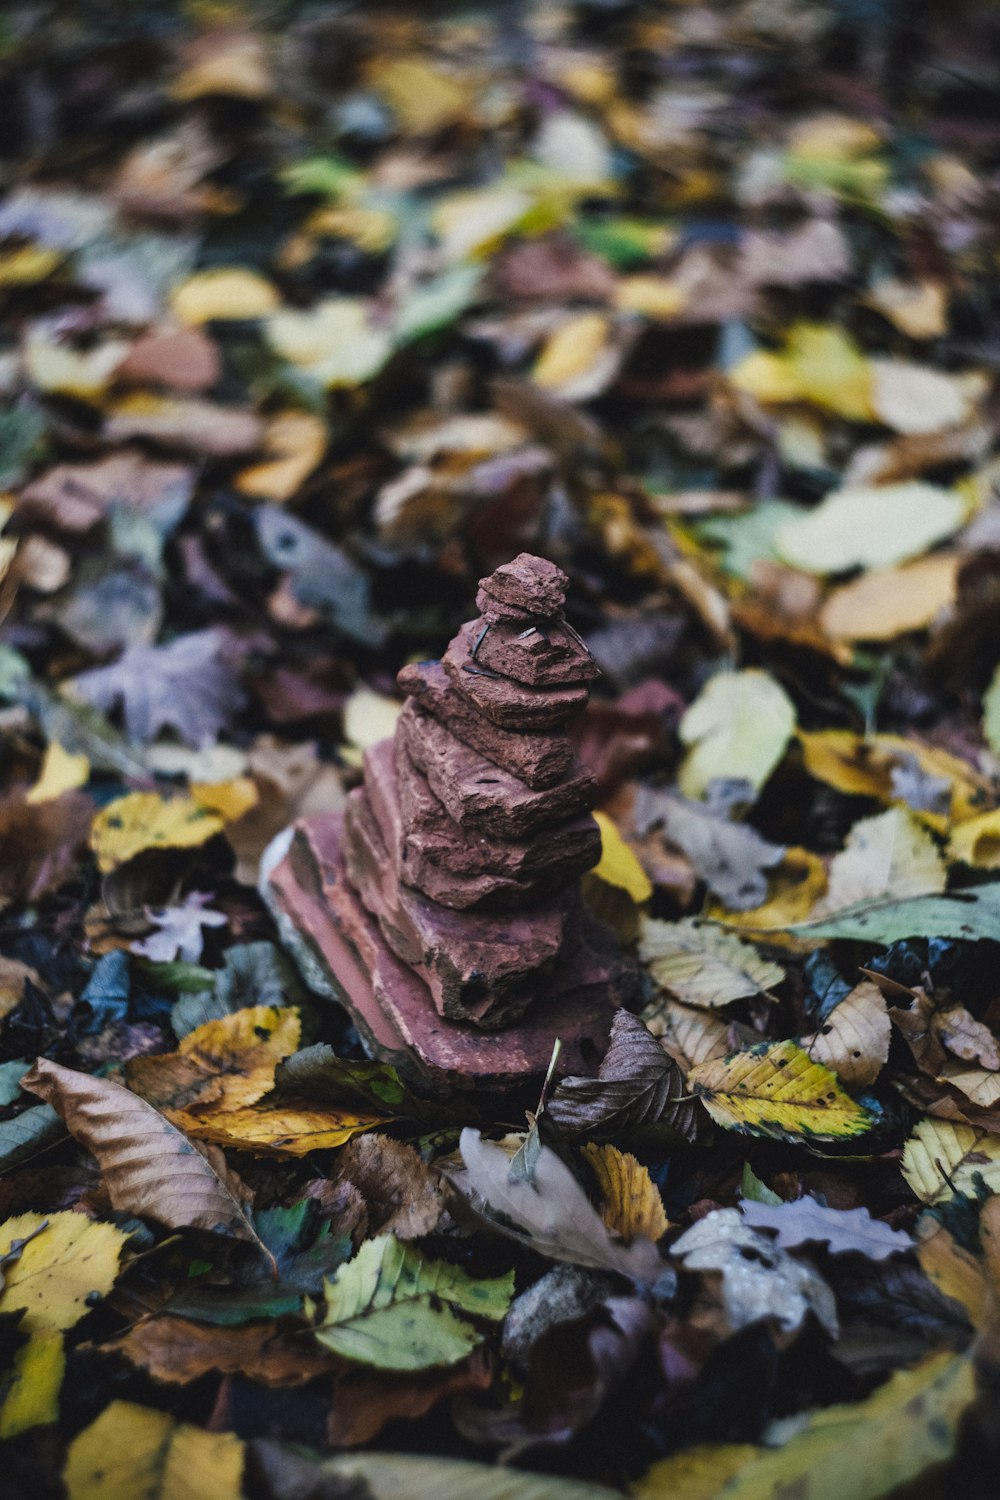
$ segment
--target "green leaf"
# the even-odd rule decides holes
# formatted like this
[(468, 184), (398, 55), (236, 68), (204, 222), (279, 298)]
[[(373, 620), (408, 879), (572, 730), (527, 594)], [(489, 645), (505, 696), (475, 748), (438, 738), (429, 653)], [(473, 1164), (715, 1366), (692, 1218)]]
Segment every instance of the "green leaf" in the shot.
[(513, 1296), (514, 1273), (489, 1281), (476, 1281), (444, 1262), (425, 1261), (417, 1252), (387, 1234), (365, 1242), (354, 1258), (326, 1283), (323, 1320), (316, 1330), (318, 1341), (345, 1358), (390, 1370), (414, 1370), (452, 1364), (465, 1357), (483, 1337), (470, 1317), (500, 1322)]
[(50, 1105), (42, 1104), (24, 1110), (14, 1118), (0, 1123), (0, 1170), (5, 1170), (37, 1154), (60, 1139), (65, 1133), (65, 1128), (60, 1117)]
[(363, 182), (363, 175), (345, 159), (334, 154), (310, 157), (289, 166), (279, 174), (287, 193), (291, 195), (314, 194), (336, 199)]
[(395, 342), (399, 347), (453, 323), (474, 302), (483, 273), (482, 267), (477, 265), (458, 265), (409, 291), (397, 310), (393, 330)]
[(862, 903), (814, 920), (791, 925), (783, 930), (808, 937), (861, 940), (887, 945), (908, 937), (934, 937), (972, 941), (987, 939), (1000, 942), (1000, 882), (993, 883), (961, 892)]
[(778, 1194), (774, 1193), (754, 1172), (750, 1164), (746, 1161), (743, 1168), (740, 1187), (740, 1194), (742, 1199), (767, 1205), (772, 1207), (779, 1206), (783, 1201)]
[(892, 485), (847, 488), (830, 493), (815, 509), (779, 527), (777, 545), (782, 559), (791, 565), (816, 574), (836, 574), (855, 567), (882, 568), (919, 555), (955, 531), (962, 522), (966, 510), (958, 493), (922, 481), (912, 480)]
[(278, 1065), (275, 1077), (275, 1093), (286, 1099), (313, 1100), (329, 1105), (335, 1101), (338, 1106), (352, 1104), (369, 1107), (389, 1108), (398, 1113), (409, 1103), (422, 1112), (427, 1107), (418, 1101), (411, 1101), (395, 1069), (389, 1064), (366, 1060), (340, 1058), (329, 1044), (317, 1043), (293, 1054)]
[(646, 919), (640, 941), (640, 955), (654, 980), (683, 1003), (705, 1008), (715, 1008), (766, 991), (785, 978), (781, 965), (761, 957), (749, 943), (724, 928), (692, 918), (685, 918), (675, 922)]

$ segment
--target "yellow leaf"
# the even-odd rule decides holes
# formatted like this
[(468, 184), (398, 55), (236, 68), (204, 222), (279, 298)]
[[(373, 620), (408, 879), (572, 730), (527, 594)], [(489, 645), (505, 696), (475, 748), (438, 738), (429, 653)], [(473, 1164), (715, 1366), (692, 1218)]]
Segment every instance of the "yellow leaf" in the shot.
[(956, 531), (965, 518), (966, 507), (958, 492), (917, 480), (879, 486), (856, 486), (830, 492), (816, 508), (777, 526), (775, 541), (782, 560), (809, 573), (835, 574), (857, 567), (869, 568), (886, 567), (917, 556)]
[(128, 1236), (113, 1225), (89, 1220), (83, 1215), (68, 1210), (49, 1214), (25, 1213), (0, 1224), (0, 1257), (9, 1255), (16, 1240), (27, 1240), (19, 1257), (4, 1267), (4, 1284), (0, 1296), (0, 1314), (25, 1310), (21, 1326), (29, 1332), (69, 1329), (88, 1312), (93, 1295), (102, 1296), (109, 1292), (117, 1276), (119, 1257)]
[(28, 334), (24, 350), (25, 371), (32, 383), (40, 390), (73, 396), (85, 400), (98, 397), (104, 392), (116, 370), (128, 354), (130, 345), (123, 340), (108, 340), (89, 349), (78, 350), (47, 337), (44, 331), (34, 330)]
[(210, 1433), (194, 1426), (179, 1423), (169, 1413), (122, 1401), (114, 1401), (70, 1443), (63, 1475), (68, 1500), (240, 1500), (244, 1445), (233, 1433)]
[(377, 58), (367, 70), (367, 82), (389, 105), (406, 134), (420, 135), (436, 131), (463, 118), (471, 102), (471, 90), (466, 84), (436, 67), (419, 55), (397, 56)]
[(982, 392), (975, 376), (957, 375), (897, 358), (872, 359), (872, 409), (877, 419), (898, 433), (908, 435), (936, 433), (948, 428), (960, 426), (971, 417), (974, 403)]
[(638, 1500), (789, 1500), (874, 1500), (907, 1483), (931, 1465), (942, 1463), (951, 1456), (960, 1418), (975, 1396), (974, 1372), (968, 1357), (947, 1351), (931, 1355), (912, 1369), (900, 1371), (864, 1401), (820, 1409), (809, 1416), (805, 1426), (781, 1446), (773, 1448), (723, 1444), (700, 1445), (655, 1464), (631, 1491)]
[(71, 754), (57, 741), (51, 741), (46, 749), (38, 779), (28, 792), (25, 801), (30, 804), (36, 804), (56, 799), (66, 792), (86, 785), (90, 775), (90, 764), (86, 754)]
[(583, 1154), (594, 1173), (603, 1198), (602, 1215), (604, 1223), (629, 1243), (638, 1234), (656, 1243), (669, 1227), (659, 1191), (651, 1179), (648, 1171), (635, 1157), (612, 1146), (589, 1143), (583, 1147)]
[(48, 278), (65, 259), (65, 251), (29, 244), (4, 248), (0, 253), (0, 286), (19, 286), (33, 285)]
[(398, 238), (399, 220), (389, 210), (357, 205), (327, 205), (316, 210), (303, 225), (306, 235), (332, 237), (351, 241), (367, 254), (378, 255), (388, 250)]
[(795, 1041), (760, 1044), (722, 1060), (713, 1060), (694, 1067), (687, 1080), (717, 1123), (740, 1132), (782, 1138), (844, 1139), (864, 1133), (872, 1123), (867, 1111), (843, 1092), (833, 1072), (810, 1058)]
[(949, 1201), (955, 1195), (976, 1196), (976, 1176), (981, 1176), (987, 1189), (994, 1193), (1000, 1192), (1000, 1137), (978, 1132), (972, 1127), (926, 1116), (918, 1124), (905, 1145), (902, 1166), (903, 1176), (918, 1198), (926, 1204)]
[(338, 1148), (359, 1133), (386, 1124), (388, 1116), (359, 1116), (343, 1110), (281, 1104), (251, 1107), (213, 1111), (202, 1114), (196, 1110), (174, 1111), (170, 1117), (186, 1134), (231, 1148), (281, 1156), (302, 1157), (312, 1151)]
[(995, 809), (959, 823), (953, 828), (947, 851), (951, 859), (961, 861), (974, 867), (992, 869), (1000, 867), (1000, 809)]
[(251, 777), (243, 775), (226, 781), (206, 783), (192, 782), (190, 789), (191, 795), (200, 807), (217, 816), (227, 823), (235, 821), (256, 806), (259, 800), (259, 789)]
[(56, 1423), (59, 1415), (59, 1395), (65, 1370), (65, 1355), (62, 1332), (56, 1329), (35, 1330), (14, 1356), (11, 1382), (0, 1410), (0, 1442), (34, 1427)]
[(670, 320), (681, 310), (686, 300), (686, 294), (683, 288), (675, 282), (663, 277), (638, 274), (622, 278), (615, 291), (615, 304), (621, 311), (637, 313), (653, 320)]
[(607, 317), (597, 312), (584, 312), (574, 316), (564, 323), (549, 336), (534, 367), (533, 380), (545, 389), (559, 391), (574, 384), (581, 377), (590, 373), (606, 352), (611, 326)]
[(235, 479), (234, 486), (239, 492), (252, 498), (285, 502), (294, 496), (323, 459), (327, 447), (328, 433), (326, 421), (316, 414), (291, 410), (279, 413), (270, 420), (265, 441), (265, 451), (272, 457), (242, 471)]
[(871, 405), (872, 375), (868, 360), (845, 332), (831, 325), (799, 323), (788, 332), (784, 353), (755, 352), (747, 356), (728, 372), (730, 383), (766, 404), (779, 404), (798, 401), (811, 402), (850, 420), (868, 422), (874, 418)]
[(200, 846), (222, 830), (224, 822), (220, 816), (207, 810), (193, 796), (182, 796), (166, 799), (152, 792), (135, 792), (108, 803), (95, 818), (91, 831), (90, 841), (101, 873), (108, 873), (144, 850)]
[(180, 1112), (190, 1109), (221, 1111), (242, 1109), (256, 1102), (273, 1087), (276, 1065), (298, 1048), (301, 1026), (297, 1008), (262, 1005), (245, 1008), (207, 1022), (185, 1035), (174, 1052), (134, 1057), (125, 1068), (128, 1086), (178, 1125)]
[(276, 312), (266, 322), (266, 335), (270, 344), (280, 356), (301, 369), (315, 381), (326, 388), (355, 387), (373, 378), (389, 359), (394, 344), (388, 328), (376, 326), (371, 320), (371, 305), (363, 298), (330, 297), (303, 311), (287, 309)]
[(820, 115), (797, 124), (790, 133), (788, 140), (789, 149), (802, 158), (853, 160), (877, 151), (882, 144), (881, 137), (868, 122), (832, 113)]
[(656, 1000), (642, 1012), (641, 1018), (652, 1034), (660, 1038), (665, 1049), (678, 1064), (686, 1080), (691, 1068), (705, 1061), (724, 1058), (730, 1050), (728, 1040), (728, 1027), (725, 1022), (709, 1012), (668, 999)]
[(876, 283), (863, 300), (876, 309), (898, 329), (912, 339), (923, 340), (941, 337), (947, 331), (948, 295), (943, 282), (909, 282), (888, 278)]
[(796, 939), (783, 936), (783, 930), (805, 920), (827, 888), (827, 872), (823, 860), (811, 851), (793, 846), (787, 849), (783, 860), (769, 880), (770, 893), (768, 901), (758, 907), (742, 912), (731, 912), (718, 903), (709, 903), (706, 915), (731, 927), (744, 928), (748, 933), (768, 932), (770, 942), (795, 948)]
[(612, 819), (602, 812), (596, 811), (594, 815), (601, 832), (601, 858), (591, 873), (608, 884), (624, 889), (637, 905), (650, 899), (653, 893), (653, 886), (636, 855), (622, 837)]
[(943, 1294), (960, 1303), (967, 1310), (974, 1327), (980, 1327), (988, 1312), (988, 1282), (981, 1262), (969, 1252), (957, 1245), (949, 1232), (930, 1213), (924, 1213), (917, 1223), (918, 1255), (921, 1269)]
[[(905, 799), (895, 792), (894, 774), (915, 767), (930, 777), (944, 779), (951, 784), (951, 819), (960, 821), (971, 818), (980, 811), (989, 793), (989, 783), (961, 758), (912, 739), (886, 734), (865, 736), (846, 730), (825, 730), (813, 732), (798, 731), (805, 767), (810, 775), (846, 794), (873, 797), (885, 803)], [(924, 821), (936, 827), (931, 814), (916, 814)]]
[[(342, 720), (345, 739), (355, 752), (359, 752), (393, 735), (403, 705), (399, 701), (362, 686), (351, 693), (344, 706)], [(360, 764), (361, 756), (347, 756), (356, 764)]]
[(211, 321), (242, 321), (262, 318), (276, 311), (280, 304), (279, 294), (271, 282), (254, 272), (239, 268), (217, 268), (196, 273), (175, 287), (171, 294), (170, 305), (175, 315), (182, 323), (195, 326)]
[(176, 99), (187, 101), (215, 95), (252, 100), (267, 99), (273, 87), (262, 35), (250, 30), (241, 30), (236, 27), (222, 27), (201, 35), (188, 50), (189, 64), (174, 81), (171, 92)]
[(885, 641), (927, 627), (942, 610), (955, 602), (958, 568), (962, 559), (956, 554), (939, 554), (901, 566), (871, 571), (833, 590), (822, 606), (819, 622), (826, 634), (836, 640), (857, 641)]
[(744, 779), (759, 791), (781, 759), (795, 728), (795, 708), (782, 687), (767, 672), (753, 668), (742, 671), (722, 671), (711, 677), (682, 718), (678, 731), (682, 744), (690, 747), (681, 767), (678, 780), (681, 791), (689, 798), (703, 797), (713, 779)]
[(800, 1038), (800, 1044), (810, 1057), (832, 1069), (848, 1088), (861, 1088), (872, 1084), (887, 1061), (891, 1036), (891, 1024), (885, 1000), (874, 981), (864, 980), (833, 1007), (817, 1033)]

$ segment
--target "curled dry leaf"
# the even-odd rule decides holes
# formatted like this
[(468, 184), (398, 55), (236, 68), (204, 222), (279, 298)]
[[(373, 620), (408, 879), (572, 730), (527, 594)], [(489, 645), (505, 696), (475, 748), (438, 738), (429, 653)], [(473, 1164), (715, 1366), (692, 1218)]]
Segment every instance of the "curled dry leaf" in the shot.
[(200, 1149), (153, 1107), (121, 1085), (71, 1070), (40, 1057), (21, 1085), (50, 1103), (63, 1118), (71, 1135), (97, 1159), (113, 1208), (151, 1218), (169, 1228), (191, 1227), (219, 1232), (255, 1244), (268, 1255), (249, 1219), (246, 1188), (216, 1147)]
[(612, 1022), (610, 1046), (600, 1066), (597, 1078), (567, 1077), (559, 1082), (546, 1107), (550, 1118), (569, 1134), (586, 1134), (596, 1138), (662, 1125), (688, 1137), (693, 1131), (694, 1110), (690, 1102), (680, 1098), (684, 1090), (680, 1073), (675, 1063), (640, 1019), (620, 1009)]
[(241, 1375), (270, 1387), (299, 1386), (334, 1369), (334, 1360), (302, 1335), (302, 1326), (289, 1321), (254, 1322), (240, 1326), (224, 1326), (171, 1315), (144, 1319), (122, 1335), (98, 1346), (103, 1353), (119, 1354), (158, 1381), (167, 1384), (187, 1384), (210, 1372)]
[(444, 1210), (445, 1196), (438, 1173), (424, 1163), (411, 1146), (383, 1134), (368, 1134), (353, 1139), (339, 1152), (332, 1180), (334, 1184), (351, 1184), (360, 1194), (366, 1209), (369, 1234), (390, 1233), (402, 1241), (414, 1239), (430, 1233), (436, 1228)]
[(630, 1247), (613, 1238), (570, 1171), (551, 1148), (540, 1145), (531, 1176), (512, 1170), (512, 1162), (502, 1147), (484, 1141), (479, 1132), (468, 1128), (462, 1131), (460, 1146), (465, 1172), (452, 1174), (453, 1184), (492, 1227), (552, 1259), (619, 1273), (641, 1281), (655, 1281), (664, 1266), (654, 1246), (645, 1240), (636, 1240)]
[(257, 1005), (208, 1022), (185, 1035), (174, 1052), (132, 1058), (126, 1066), (127, 1086), (164, 1113), (211, 1110), (225, 1111), (239, 1109), (256, 1102), (272, 1087), (278, 1062), (296, 1051), (301, 1029), (298, 1009)]

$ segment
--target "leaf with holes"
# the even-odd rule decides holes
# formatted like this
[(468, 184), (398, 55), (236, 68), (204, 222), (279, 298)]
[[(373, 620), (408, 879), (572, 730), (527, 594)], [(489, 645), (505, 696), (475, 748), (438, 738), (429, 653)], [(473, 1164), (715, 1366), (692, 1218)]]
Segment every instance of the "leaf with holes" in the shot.
[(863, 1134), (872, 1123), (869, 1113), (842, 1090), (833, 1072), (813, 1060), (794, 1041), (765, 1042), (721, 1060), (708, 1061), (690, 1070), (688, 1082), (717, 1124), (743, 1133), (787, 1139), (840, 1140)]

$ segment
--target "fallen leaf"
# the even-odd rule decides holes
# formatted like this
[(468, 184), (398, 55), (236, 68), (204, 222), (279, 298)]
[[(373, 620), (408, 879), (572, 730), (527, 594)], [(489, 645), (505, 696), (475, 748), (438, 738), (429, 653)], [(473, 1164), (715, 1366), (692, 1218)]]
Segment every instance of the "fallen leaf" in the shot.
[(832, 1290), (814, 1268), (793, 1258), (748, 1223), (738, 1209), (722, 1208), (707, 1214), (673, 1243), (669, 1253), (689, 1271), (711, 1271), (720, 1274), (722, 1300), (730, 1330), (736, 1331), (761, 1319), (770, 1319), (785, 1332), (796, 1332), (811, 1311), (833, 1338), (838, 1332), (836, 1304)]
[(171, 91), (175, 99), (184, 101), (216, 96), (253, 101), (264, 99), (272, 92), (272, 83), (264, 37), (253, 30), (242, 30), (236, 25), (223, 25), (208, 29), (185, 44), (183, 51), (183, 67), (173, 82)]
[(874, 414), (886, 425), (903, 434), (924, 434), (960, 425), (971, 418), (975, 387), (967, 378), (897, 358), (871, 360), (872, 384), (871, 401)]
[(683, 1136), (693, 1133), (693, 1112), (690, 1104), (679, 1100), (684, 1087), (677, 1066), (642, 1021), (622, 1008), (615, 1013), (609, 1046), (596, 1077), (565, 1077), (558, 1083), (546, 1105), (547, 1115), (567, 1134), (604, 1138), (623, 1132), (665, 1126)]
[(196, 1496), (211, 1496), (213, 1500), (240, 1500), (244, 1444), (231, 1432), (211, 1432), (179, 1422), (168, 1413), (115, 1399), (70, 1443), (62, 1476), (69, 1500), (192, 1500)]
[(240, 1150), (279, 1156), (303, 1157), (316, 1150), (327, 1150), (343, 1146), (359, 1133), (385, 1124), (388, 1118), (383, 1114), (360, 1115), (339, 1107), (315, 1107), (266, 1101), (252, 1106), (225, 1108), (195, 1106), (170, 1112), (171, 1116), (189, 1137)]
[(311, 412), (288, 410), (277, 414), (270, 419), (264, 441), (265, 459), (235, 476), (234, 487), (241, 493), (251, 498), (284, 502), (294, 497), (323, 459), (329, 439), (328, 425), (323, 418)]
[(640, 942), (640, 955), (653, 979), (685, 1005), (714, 1008), (764, 992), (783, 981), (784, 973), (780, 965), (760, 957), (750, 943), (716, 925), (689, 918), (670, 923), (648, 917), (644, 922)]
[(513, 1273), (490, 1281), (477, 1281), (443, 1261), (428, 1261), (388, 1234), (366, 1241), (352, 1260), (326, 1281), (320, 1319), (313, 1330), (320, 1343), (344, 1358), (390, 1370), (413, 1370), (456, 1363), (481, 1342), (482, 1336), (473, 1319), (495, 1322), (502, 1320), (513, 1293)]
[(123, 1334), (98, 1346), (103, 1353), (118, 1354), (159, 1382), (186, 1385), (208, 1373), (239, 1374), (269, 1387), (295, 1387), (330, 1372), (335, 1363), (310, 1341), (303, 1338), (301, 1323), (252, 1322), (241, 1326), (220, 1326), (171, 1315), (148, 1318), (132, 1327)]
[(401, 1420), (413, 1420), (424, 1415), (448, 1397), (467, 1392), (489, 1390), (493, 1380), (493, 1366), (486, 1348), (480, 1345), (466, 1358), (444, 1368), (422, 1370), (415, 1375), (375, 1373), (360, 1366), (343, 1372), (337, 1378), (327, 1429), (328, 1442), (339, 1448), (369, 1443), (387, 1424)]
[(207, 810), (192, 796), (178, 796), (166, 799), (152, 792), (135, 792), (109, 802), (94, 819), (90, 833), (90, 842), (100, 870), (106, 875), (146, 849), (193, 848), (204, 844), (224, 828), (223, 819)]
[(974, 1377), (970, 1360), (947, 1351), (930, 1356), (911, 1370), (900, 1371), (864, 1401), (814, 1411), (805, 1427), (776, 1449), (747, 1445), (705, 1445), (686, 1450), (654, 1465), (632, 1490), (638, 1500), (661, 1500), (682, 1495), (688, 1500), (751, 1500), (791, 1492), (805, 1500), (840, 1500), (849, 1493), (853, 1500), (876, 1500), (919, 1476), (924, 1469), (945, 1462), (953, 1453), (960, 1419), (974, 1397)]
[(537, 386), (570, 402), (589, 400), (606, 387), (617, 372), (621, 357), (611, 338), (611, 323), (605, 315), (595, 312), (581, 312), (570, 318), (549, 336), (534, 366), (531, 377)]
[(177, 285), (171, 294), (170, 303), (173, 312), (180, 322), (195, 326), (211, 321), (243, 321), (263, 318), (276, 311), (281, 301), (274, 286), (262, 276), (240, 267), (213, 269), (199, 272)]
[(907, 809), (892, 807), (881, 813), (854, 823), (843, 850), (836, 855), (830, 865), (827, 892), (809, 916), (820, 918), (869, 901), (898, 900), (943, 892), (948, 874), (934, 840)]
[(820, 610), (820, 625), (833, 639), (851, 641), (888, 641), (929, 626), (938, 614), (956, 602), (959, 556), (945, 553), (935, 555), (901, 566), (873, 570), (833, 590)]
[[(90, 1310), (92, 1295), (105, 1296), (111, 1289), (119, 1273), (119, 1259), (129, 1236), (116, 1226), (90, 1220), (70, 1210), (48, 1214), (24, 1213), (0, 1225), (0, 1259), (3, 1263), (3, 1286), (0, 1292), (0, 1314), (24, 1310), (23, 1326), (29, 1333), (62, 1331), (73, 1327)], [(11, 1257), (20, 1241), (24, 1244), (16, 1258)]]
[(723, 671), (710, 678), (681, 721), (678, 731), (682, 743), (689, 748), (677, 779), (682, 793), (689, 798), (704, 797), (713, 779), (746, 780), (755, 791), (761, 789), (780, 760), (795, 728), (795, 709), (782, 687), (766, 673), (753, 668), (738, 672)]
[(910, 338), (924, 340), (941, 337), (947, 330), (948, 292), (943, 283), (929, 280), (908, 282), (892, 278), (884, 278), (872, 286), (865, 300), (874, 307), (898, 329)]
[(477, 1500), (511, 1500), (511, 1485), (516, 1485), (517, 1500), (611, 1500), (621, 1492), (577, 1479), (570, 1479), (460, 1460), (391, 1453), (368, 1452), (329, 1459), (319, 1466), (320, 1472), (341, 1481), (362, 1481), (374, 1500), (467, 1500), (473, 1493)]
[(121, 398), (111, 406), (105, 422), (104, 434), (110, 443), (120, 443), (138, 439), (147, 439), (194, 455), (222, 459), (245, 457), (260, 449), (266, 439), (266, 425), (260, 417), (240, 407), (223, 405), (194, 397), (163, 396), (146, 393), (138, 393)]
[(195, 965), (200, 961), (204, 942), (203, 929), (224, 927), (228, 919), (224, 913), (205, 908), (210, 896), (201, 892), (190, 892), (182, 905), (151, 911), (147, 914), (157, 931), (143, 940), (132, 943), (131, 951), (155, 962), (170, 962), (177, 960)]
[(911, 480), (903, 483), (835, 490), (807, 515), (780, 525), (775, 536), (780, 556), (788, 564), (816, 574), (838, 574), (853, 568), (885, 568), (921, 554), (959, 529), (966, 511), (959, 493), (923, 481)]
[(329, 297), (307, 310), (281, 309), (270, 315), (264, 325), (267, 339), (274, 351), (322, 388), (351, 388), (366, 383), (384, 367), (393, 352), (393, 338), (388, 328), (378, 326), (374, 319), (374, 307), (363, 298)]
[(612, 819), (599, 810), (593, 813), (601, 832), (601, 857), (590, 873), (607, 883), (625, 891), (635, 904), (641, 904), (649, 900), (653, 893), (653, 885), (634, 852), (622, 837)]
[(807, 1243), (826, 1244), (830, 1254), (859, 1253), (873, 1260), (881, 1260), (891, 1255), (911, 1251), (914, 1243), (911, 1236), (873, 1218), (866, 1208), (861, 1207), (849, 1210), (836, 1209), (822, 1205), (814, 1198), (807, 1196), (794, 1201), (771, 1205), (745, 1200), (741, 1205), (743, 1216), (752, 1228), (776, 1231), (775, 1243), (781, 1250)]
[(809, 1138), (834, 1140), (854, 1137), (871, 1128), (869, 1112), (843, 1092), (833, 1072), (812, 1060), (794, 1041), (764, 1042), (722, 1060), (703, 1062), (689, 1072), (688, 1083), (718, 1124), (743, 1133), (789, 1139)]
[(918, 1198), (928, 1204), (947, 1202), (957, 1195), (975, 1196), (979, 1181), (991, 1192), (1000, 1191), (1000, 1137), (980, 1133), (971, 1127), (940, 1119), (923, 1118), (905, 1144), (902, 1167), (903, 1176)]
[(131, 1058), (124, 1073), (130, 1089), (168, 1116), (241, 1110), (262, 1098), (272, 1088), (277, 1063), (297, 1050), (301, 1027), (298, 1009), (259, 1005), (210, 1021), (185, 1035), (174, 1052)]
[(761, 905), (768, 897), (768, 872), (781, 862), (785, 849), (766, 840), (752, 827), (715, 812), (712, 808), (668, 793), (650, 796), (648, 788), (637, 800), (635, 818), (641, 832), (658, 823), (662, 824), (664, 836), (688, 857), (696, 874), (729, 910), (745, 910)]
[(445, 1196), (438, 1173), (426, 1165), (411, 1146), (383, 1134), (369, 1134), (356, 1137), (339, 1152), (331, 1179), (333, 1183), (347, 1183), (355, 1188), (363, 1200), (370, 1234), (390, 1234), (405, 1242), (434, 1232), (444, 1212)]
[(35, 1331), (15, 1355), (10, 1381), (0, 1409), (0, 1440), (7, 1440), (35, 1427), (57, 1423), (59, 1416), (59, 1396), (65, 1371), (65, 1354), (62, 1336), (57, 1330)]
[(729, 1029), (724, 1022), (707, 1012), (674, 1001), (654, 1002), (642, 1012), (642, 1018), (653, 1034), (660, 1038), (664, 1047), (679, 1065), (686, 1079), (692, 1068), (699, 1063), (724, 1057), (732, 1050), (728, 1040)]
[(64, 1119), (71, 1135), (97, 1159), (113, 1207), (124, 1212), (146, 1215), (169, 1228), (191, 1227), (217, 1231), (263, 1247), (249, 1220), (245, 1187), (216, 1148), (199, 1149), (160, 1113), (120, 1084), (88, 1076), (40, 1057), (23, 1081), (23, 1086), (53, 1105)]
[(582, 1154), (593, 1171), (602, 1195), (602, 1218), (609, 1229), (618, 1235), (628, 1244), (638, 1235), (656, 1243), (669, 1227), (659, 1191), (651, 1179), (648, 1171), (635, 1157), (612, 1146), (589, 1143), (583, 1147)]
[(88, 757), (82, 754), (76, 755), (69, 752), (56, 740), (52, 740), (47, 746), (38, 778), (26, 795), (25, 801), (29, 804), (37, 804), (54, 800), (67, 792), (86, 786), (90, 776), (90, 765)]
[(0, 908), (15, 902), (35, 903), (48, 892), (61, 886), (70, 876), (87, 841), (93, 819), (93, 804), (89, 798), (76, 790), (39, 803), (30, 804), (19, 798), (0, 799), (0, 837), (6, 855), (0, 874)]
[(891, 1034), (891, 1023), (885, 1001), (877, 985), (872, 980), (863, 980), (834, 1006), (815, 1033), (799, 1038), (799, 1044), (810, 1057), (832, 1070), (847, 1088), (866, 1088), (875, 1081), (888, 1059)]
[(808, 401), (853, 421), (867, 422), (872, 420), (872, 375), (869, 362), (846, 333), (835, 326), (799, 323), (789, 330), (784, 353), (753, 352), (728, 371), (728, 379), (738, 389), (766, 404)]

